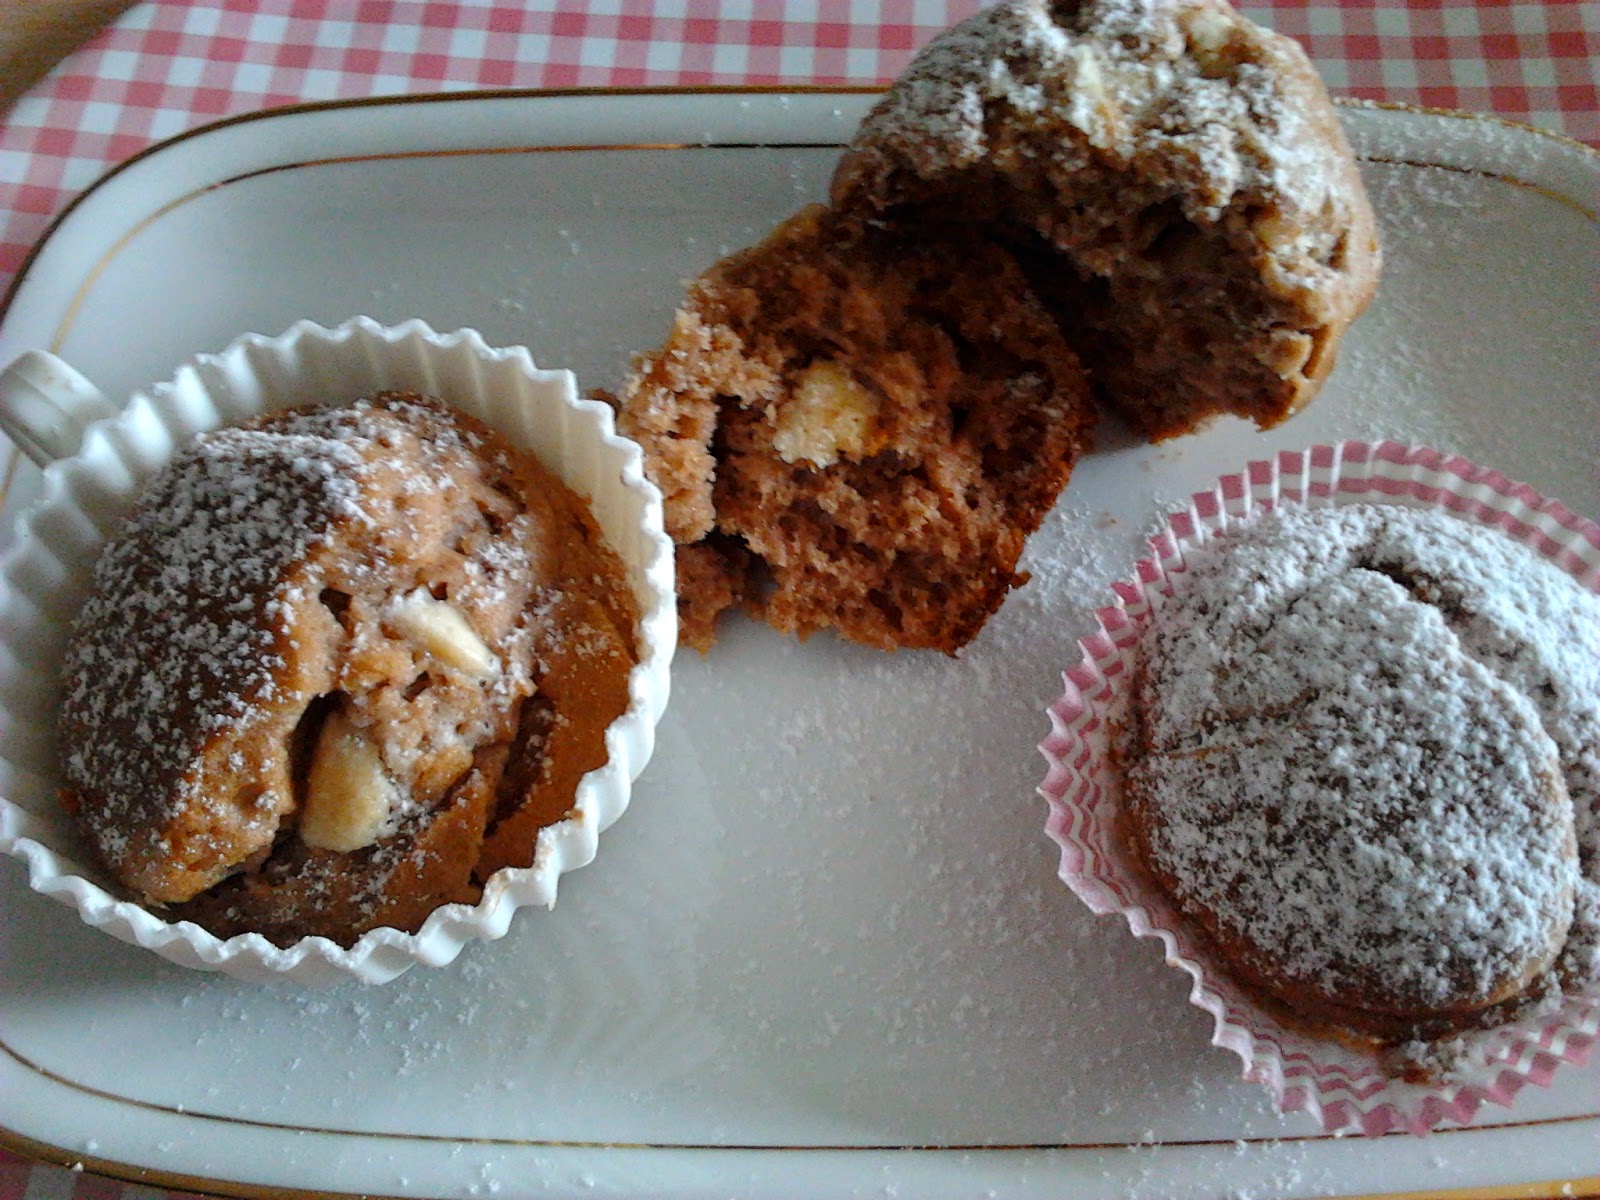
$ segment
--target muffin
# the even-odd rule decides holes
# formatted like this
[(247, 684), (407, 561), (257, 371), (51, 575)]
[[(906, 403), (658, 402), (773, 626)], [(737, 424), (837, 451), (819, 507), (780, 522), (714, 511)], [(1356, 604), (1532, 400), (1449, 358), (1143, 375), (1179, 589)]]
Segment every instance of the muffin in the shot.
[(65, 802), (104, 868), (140, 902), (220, 935), (257, 932), (281, 946), (317, 934), (345, 945), (378, 926), (414, 931), (439, 904), (476, 900), (488, 869), (531, 862), (537, 828), (566, 814), (575, 778), (567, 761), (604, 761), (604, 730), (626, 707), (637, 611), (621, 570), (580, 497), (477, 420), (417, 394), (383, 393), (348, 407), (294, 409), (194, 438), (142, 491), (131, 516), (102, 552), (66, 653), (60, 731)]
[(1372, 210), (1329, 98), (1299, 47), (1246, 21), (1220, 0), (1013, 1), (987, 9), (932, 40), (869, 113), (835, 169), (828, 208), (802, 210), (757, 247), (731, 256), (692, 281), (666, 344), (641, 357), (620, 398), (620, 424), (644, 446), (648, 474), (667, 495), (669, 531), (680, 545), (680, 616), (686, 642), (706, 649), (719, 612), (741, 604), (779, 629), (805, 634), (828, 626), (867, 646), (959, 649), (1021, 580), (1017, 555), (1090, 441), (1091, 394), (1147, 439), (1169, 438), (1229, 413), (1272, 427), (1303, 407), (1332, 368), (1339, 338), (1374, 295), (1380, 259)]
[(1340, 337), (1373, 296), (1381, 263), (1374, 220), (1354, 159), (1323, 85), (1296, 43), (1256, 26), (1220, 0), (1011, 0), (976, 14), (928, 43), (864, 120), (832, 178), (832, 205), (864, 219), (919, 225), (932, 213), (949, 214), (1012, 248), (1094, 374), (1099, 396), (1147, 439), (1170, 438), (1224, 412), (1269, 428), (1304, 407), (1331, 369)]
[(1134, 936), (1158, 940), (1165, 963), (1184, 974), (1188, 1002), (1205, 1013), (1212, 1044), (1237, 1056), (1244, 1077), (1265, 1086), (1280, 1111), (1304, 1110), (1328, 1132), (1378, 1135), (1471, 1124), (1485, 1105), (1509, 1106), (1526, 1086), (1549, 1086), (1563, 1063), (1584, 1064), (1600, 1026), (1600, 593), (1593, 563), (1600, 527), (1492, 469), (1432, 449), (1382, 441), (1318, 446), (1250, 464), (1170, 514), (1079, 645), (1039, 747), (1050, 766), (1040, 786), (1063, 881), (1093, 913), (1116, 914)]
[(667, 530), (679, 544), (681, 637), (690, 645), (709, 646), (718, 612), (742, 603), (778, 629), (805, 636), (824, 628), (871, 647), (955, 650), (970, 640), (1021, 578), (1016, 560), (1090, 441), (1095, 416), (1077, 358), (1034, 293), (1016, 256), (993, 242), (953, 228), (945, 239), (922, 239), (811, 205), (754, 248), (729, 256), (692, 282), (664, 346), (639, 358), (619, 397), (619, 429), (642, 444), (648, 474), (664, 494)]
[(1592, 657), (1600, 648), (1600, 602), (1552, 564), (1501, 536), (1476, 530), (1445, 514), (1382, 505), (1274, 512), (1194, 553), (1142, 636), (1140, 669), (1123, 748), (1126, 832), (1139, 861), (1211, 945), (1222, 968), (1305, 1025), (1390, 1045), (1437, 1039), (1508, 1019), (1594, 971), (1592, 915), (1600, 886), (1594, 831), (1600, 703)]

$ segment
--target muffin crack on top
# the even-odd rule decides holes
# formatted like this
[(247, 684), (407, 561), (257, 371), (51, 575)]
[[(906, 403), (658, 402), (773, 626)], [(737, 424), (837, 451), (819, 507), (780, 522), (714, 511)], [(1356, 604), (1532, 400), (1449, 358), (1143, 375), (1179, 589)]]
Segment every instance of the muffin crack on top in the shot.
[[(868, 114), (834, 170), (828, 207), (800, 212), (764, 242), (714, 265), (691, 283), (666, 344), (639, 358), (619, 397), (620, 425), (645, 447), (647, 471), (667, 495), (671, 532), (681, 546), (683, 639), (705, 650), (714, 641), (717, 613), (737, 604), (801, 636), (824, 627), (871, 646), (960, 649), (1018, 583), (1017, 555), (1090, 443), (1096, 408), (1111, 409), (1139, 435), (1159, 441), (1229, 413), (1268, 428), (1302, 408), (1331, 370), (1339, 338), (1374, 295), (1380, 261), (1374, 221), (1351, 151), (1324, 89), (1298, 46), (1247, 21), (1219, 0), (1119, 0), (1069, 5), (1016, 0), (987, 9), (933, 39)], [(899, 349), (860, 334), (875, 327), (936, 332), (943, 322), (964, 334), (944, 379), (889, 378)], [(988, 437), (999, 458), (958, 481), (937, 478), (964, 433), (966, 446)], [(1018, 355), (1013, 338), (950, 314), (998, 314), (1027, 313), (1034, 350)], [(848, 519), (821, 498), (841, 486), (884, 506), (881, 522)], [(1018, 457), (1036, 459), (1029, 486), (1013, 491)], [(921, 488), (929, 520), (898, 520)], [(931, 288), (947, 299), (932, 307), (922, 302)]]
[(1600, 747), (1600, 600), (1556, 566), (1495, 531), (1474, 528), (1447, 514), (1376, 505), (1274, 512), (1193, 552), (1141, 638), (1137, 682), (1121, 741), (1127, 838), (1138, 860), (1213, 948), (1224, 969), (1294, 1021), (1379, 1046), (1408, 1046), (1507, 1021), (1600, 973), (1600, 795), (1593, 766)]

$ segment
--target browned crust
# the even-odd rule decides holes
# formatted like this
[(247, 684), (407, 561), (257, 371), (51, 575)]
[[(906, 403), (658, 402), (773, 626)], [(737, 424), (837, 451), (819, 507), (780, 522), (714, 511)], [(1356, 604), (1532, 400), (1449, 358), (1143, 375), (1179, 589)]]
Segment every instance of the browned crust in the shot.
[[(528, 652), (538, 660), (521, 676), (540, 692), (531, 704), (486, 714), (485, 740), (469, 763), (452, 753), (418, 760), (409, 803), (423, 809), (373, 846), (346, 852), (309, 848), (295, 834), (299, 791), (304, 788), (305, 755), (321, 721), (311, 710), (339, 694), (335, 673), (348, 648), (340, 619), (317, 597), (332, 577), (322, 569), (347, 551), (388, 561), (389, 539), (415, 537), (403, 519), (349, 539), (369, 523), (347, 514), (332, 521), (326, 535), (268, 585), (270, 593), (305, 596), (305, 601), (264, 607), (267, 594), (254, 598), (263, 656), (251, 668), (262, 675), (239, 720), (221, 728), (169, 713), (184, 741), (181, 772), (168, 787), (121, 799), (69, 787), (62, 796), (113, 875), (145, 902), (168, 905), (171, 917), (199, 922), (221, 937), (253, 930), (282, 945), (310, 935), (347, 943), (373, 927), (390, 926), (413, 932), (440, 903), (476, 901), (480, 879), (502, 866), (531, 864), (539, 830), (570, 815), (578, 779), (606, 761), (605, 730), (628, 706), (638, 610), (622, 569), (583, 501), (530, 456), (515, 453), (489, 426), (422, 396), (384, 393), (372, 401), (373, 412), (401, 412), (408, 436), (431, 437), (440, 421), (461, 435), (450, 454), (478, 461), (485, 476), (461, 502), (480, 496), (498, 514), (466, 526), (446, 524), (443, 546), (495, 545), (497, 521), (522, 512), (530, 530), (517, 545), (526, 560), (529, 607), (514, 619), (534, 629)], [(377, 469), (404, 493), (408, 459), (375, 450)], [(190, 620), (224, 619), (234, 596), (206, 597)], [(95, 753), (139, 754), (139, 739), (119, 734)], [(517, 728), (519, 717), (537, 712), (545, 718), (538, 737)], [(88, 735), (70, 718), (64, 722), (65, 746)]]
[(606, 732), (628, 707), (630, 671), (635, 661), (631, 620), (621, 623), (596, 597), (573, 591), (565, 594), (550, 623), (564, 635), (547, 640), (540, 650), (539, 691), (525, 703), (517, 735), (499, 787), (498, 808), (476, 860), (474, 873), (481, 882), (504, 867), (532, 866), (540, 830), (573, 816), (576, 791), (583, 776), (608, 762)]
[[(1117, 55), (1095, 3), (1046, 5), (1043, 0), (1018, 0), (982, 12), (936, 39), (870, 112), (836, 169), (831, 192), (834, 206), (882, 220), (918, 204), (944, 207), (1037, 247), (1036, 281), (1047, 296), (1055, 289), (1067, 317), (1094, 330), (1077, 345), (1097, 372), (1101, 396), (1151, 441), (1177, 436), (1226, 411), (1271, 428), (1306, 406), (1333, 368), (1340, 338), (1375, 295), (1381, 263), (1375, 219), (1337, 113), (1300, 46), (1252, 23), (1218, 0), (1183, 0), (1142, 6), (1167, 41), (1148, 53), (1173, 56), (1167, 79), (1195, 73), (1198, 52), (1183, 34), (1197, 22), (1225, 23), (1225, 45), (1200, 73), (1223, 76), (1242, 67), (1270, 81), (1271, 111), (1251, 113), (1234, 135), (1241, 159), (1254, 162), (1254, 147), (1279, 136), (1279, 114), (1293, 115), (1297, 150), (1326, 185), (1323, 191), (1303, 189), (1292, 158), (1278, 172), (1269, 161), (1231, 195), (1181, 139), (1166, 140), (1165, 122), (1183, 122), (1160, 97), (1144, 96), (1124, 111), (1115, 98), (1090, 118), (1061, 116), (1092, 87), (1037, 48), (1052, 37)], [(1036, 112), (993, 93), (985, 78), (996, 55), (1047, 99)], [(1179, 346), (1181, 361), (1163, 369), (1167, 341)], [(1216, 364), (1218, 342), (1236, 342)], [(971, 107), (984, 95), (981, 124)], [(1231, 313), (1232, 333), (1214, 314)]]

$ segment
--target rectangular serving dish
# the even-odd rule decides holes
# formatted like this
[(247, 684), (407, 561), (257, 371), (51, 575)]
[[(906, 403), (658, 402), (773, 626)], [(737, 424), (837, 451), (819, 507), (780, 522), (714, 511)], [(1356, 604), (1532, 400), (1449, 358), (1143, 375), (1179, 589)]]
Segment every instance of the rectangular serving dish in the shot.
[[(379, 989), (260, 987), (177, 969), (79, 925), (72, 913), (31, 893), (16, 862), (0, 867), (0, 1144), (106, 1173), (219, 1193), (340, 1192), (392, 1195), (1058, 1195), (1077, 1190), (1161, 1197), (1473, 1190), (1475, 1197), (1599, 1190), (1600, 1062), (1565, 1071), (1469, 1129), (1372, 1143), (1326, 1138), (1304, 1117), (1279, 1118), (1220, 1049), (1153, 947), (1086, 913), (1055, 876), (1034, 749), (1075, 640), (1166, 509), (1250, 460), (1319, 442), (1392, 436), (1468, 455), (1593, 516), (1600, 512), (1592, 286), (1600, 155), (1557, 137), (1483, 118), (1352, 107), (1344, 111), (1382, 220), (1388, 264), (1380, 300), (1348, 337), (1334, 378), (1309, 411), (1266, 435), (1233, 421), (1155, 448), (1107, 432), (1027, 551), (1033, 576), (961, 657), (867, 652), (820, 636), (803, 645), (737, 622), (709, 657), (680, 654), (657, 754), (595, 864), (569, 877), (555, 911), (522, 913), (508, 938)], [(275, 334), (297, 319), (422, 317), (441, 330), (468, 325), (600, 388), (619, 383), (630, 353), (661, 341), (684, 279), (822, 193), (870, 92), (723, 92), (459, 95), (304, 107), (225, 122), (163, 144), (107, 176), (60, 220), (27, 265), (0, 320), (0, 362), (29, 347), (57, 351), (115, 398), (168, 375), (173, 363), (251, 330)], [(31, 465), (7, 467), (2, 540), (38, 485)]]

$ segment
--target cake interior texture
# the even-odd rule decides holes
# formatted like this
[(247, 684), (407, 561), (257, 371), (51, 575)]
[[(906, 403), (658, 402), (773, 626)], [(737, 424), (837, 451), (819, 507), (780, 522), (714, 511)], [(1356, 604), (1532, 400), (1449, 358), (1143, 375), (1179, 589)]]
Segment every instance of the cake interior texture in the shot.
[(1380, 261), (1372, 211), (1332, 104), (1301, 50), (1214, 0), (1010, 1), (982, 11), (930, 41), (865, 118), (834, 170), (828, 207), (800, 212), (758, 247), (731, 255), (691, 282), (666, 344), (639, 359), (619, 398), (623, 428), (644, 444), (648, 472), (667, 494), (670, 532), (680, 544), (680, 610), (686, 643), (703, 649), (714, 640), (716, 613), (741, 604), (779, 629), (804, 634), (827, 627), (868, 646), (960, 649), (1022, 580), (1014, 568), (1023, 545), (1090, 444), (1096, 411), (1110, 411), (1146, 440), (1170, 439), (1227, 414), (1270, 428), (1305, 406), (1332, 368), (1339, 338), (1374, 294)]
[(666, 346), (642, 359), (624, 399), (621, 427), (641, 442), (666, 499), (668, 530), (679, 543), (686, 642), (705, 645), (718, 609), (743, 602), (779, 629), (804, 634), (829, 626), (866, 645), (953, 649), (969, 640), (1016, 582), (1015, 562), (1091, 437), (1095, 417), (1078, 360), (1036, 298), (1013, 254), (984, 238), (933, 247), (815, 206), (799, 212), (760, 245), (726, 260), (694, 282)]

